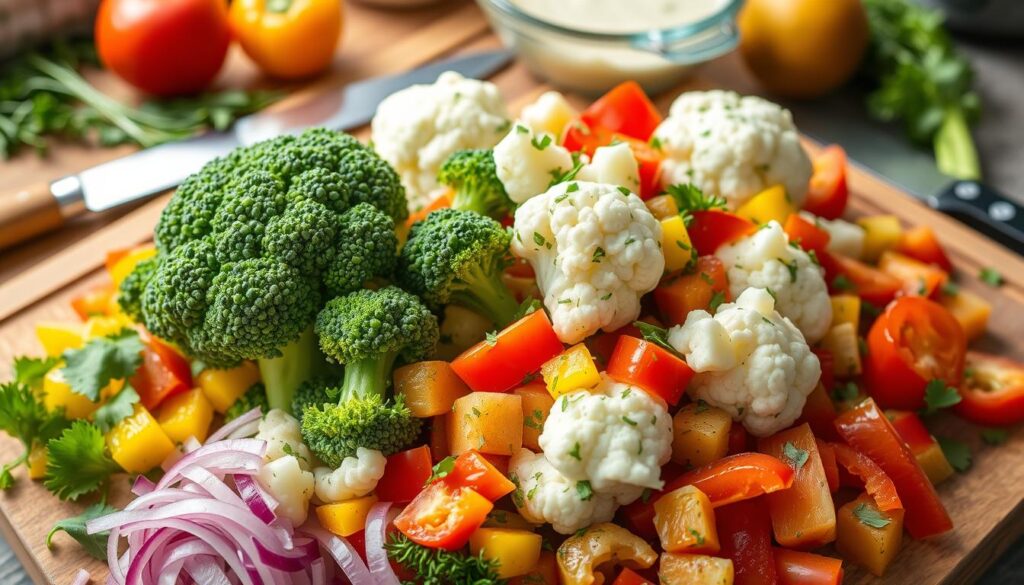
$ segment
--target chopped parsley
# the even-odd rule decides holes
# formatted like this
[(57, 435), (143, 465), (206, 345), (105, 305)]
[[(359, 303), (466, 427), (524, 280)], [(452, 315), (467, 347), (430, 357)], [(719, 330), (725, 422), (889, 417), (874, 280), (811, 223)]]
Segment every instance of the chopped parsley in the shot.
[(798, 448), (791, 442), (787, 441), (783, 447), (783, 455), (794, 469), (801, 469), (807, 462), (809, 458), (809, 454), (808, 451)]
[(964, 472), (972, 465), (972, 455), (969, 446), (965, 443), (956, 439), (944, 437), (935, 437), (942, 451), (946, 458), (954, 469), (959, 472)]
[(925, 407), (922, 414), (928, 415), (932, 414), (941, 409), (950, 407), (960, 402), (961, 398), (956, 388), (948, 386), (943, 380), (934, 379), (928, 382), (925, 391)]
[(589, 481), (585, 480), (581, 480), (576, 483), (576, 489), (577, 493), (582, 501), (589, 501), (593, 496), (593, 490), (591, 485)]
[(979, 278), (985, 283), (993, 287), (999, 287), (1004, 283), (1004, 279), (1000, 272), (993, 268), (989, 267), (983, 267), (979, 273)]
[(854, 516), (864, 525), (873, 528), (880, 529), (889, 525), (892, 522), (877, 509), (864, 503), (860, 503), (853, 511)]

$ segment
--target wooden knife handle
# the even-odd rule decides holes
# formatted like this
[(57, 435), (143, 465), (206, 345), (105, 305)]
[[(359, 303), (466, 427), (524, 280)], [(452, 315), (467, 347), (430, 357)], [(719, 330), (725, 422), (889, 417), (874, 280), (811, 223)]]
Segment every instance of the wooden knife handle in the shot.
[(59, 227), (64, 223), (64, 217), (57, 201), (52, 193), (48, 182), (42, 182), (14, 191), (0, 192), (0, 251), (32, 237)]

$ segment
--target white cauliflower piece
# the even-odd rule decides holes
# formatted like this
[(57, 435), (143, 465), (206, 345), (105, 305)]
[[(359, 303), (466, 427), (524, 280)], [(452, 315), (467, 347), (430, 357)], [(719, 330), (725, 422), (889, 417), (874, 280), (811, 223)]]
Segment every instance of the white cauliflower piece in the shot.
[(863, 254), (866, 231), (861, 226), (844, 220), (840, 218), (830, 220), (816, 216), (806, 211), (801, 211), (800, 216), (813, 223), (827, 232), (830, 238), (826, 248), (828, 252), (837, 253), (858, 260)]
[(781, 183), (797, 207), (803, 203), (812, 171), (810, 159), (800, 143), (799, 136), (789, 111), (775, 104), (755, 96), (740, 96), (734, 92), (715, 90), (703, 92), (687, 92), (680, 95), (671, 106), (670, 114), (655, 131), (654, 135), (666, 157), (662, 166), (662, 181), (665, 186), (680, 183), (694, 183), (705, 192), (725, 197), (734, 210), (763, 189)]
[(561, 396), (549, 413), (538, 442), (546, 457), (559, 472), (573, 480), (588, 480), (595, 492), (614, 495), (623, 504), (638, 498), (644, 488), (659, 489), (664, 486), (660, 476), (661, 467), (671, 456), (672, 420), (663, 401), (632, 385), (618, 382), (602, 373), (600, 383), (590, 391), (581, 391)]
[(356, 453), (356, 457), (346, 457), (338, 468), (333, 470), (328, 467), (319, 467), (314, 470), (316, 495), (323, 503), (333, 503), (364, 496), (374, 490), (379, 480), (383, 475), (385, 470), (386, 458), (380, 451), (359, 447)]
[(275, 514), (291, 521), (293, 526), (298, 526), (304, 523), (308, 515), (309, 503), (314, 492), (314, 474), (302, 468), (298, 459), (294, 456), (289, 455), (272, 460), (262, 466), (257, 477), (259, 482), (278, 503)]
[(509, 129), (509, 117), (506, 106), (496, 86), (489, 82), (465, 78), (457, 73), (449, 71), (441, 74), (434, 84), (414, 85), (391, 95), (381, 102), (372, 121), (372, 141), (376, 150), (398, 173), (407, 192), (410, 209), (418, 209), (427, 203), (428, 194), (438, 186), (436, 177), (441, 164), (456, 150), (493, 147)]
[(778, 222), (771, 221), (753, 234), (734, 243), (720, 247), (714, 254), (723, 262), (727, 274), (732, 298), (736, 298), (747, 288), (765, 288), (776, 300), (775, 306), (779, 313), (788, 318), (800, 329), (809, 344), (815, 343), (824, 337), (830, 326), (832, 318), (832, 308), (822, 269), (808, 254), (797, 246), (789, 243), (787, 236)]
[[(767, 436), (788, 427), (798, 418), (809, 395), (819, 380), (821, 371), (818, 359), (793, 323), (774, 310), (775, 300), (765, 289), (751, 288), (744, 291), (735, 302), (721, 305), (714, 317), (704, 310), (691, 311), (683, 325), (672, 327), (667, 338), (674, 348), (685, 356), (688, 364), (696, 373), (688, 388), (690, 395), (727, 411), (750, 432), (757, 436)], [(722, 337), (728, 337), (729, 345), (721, 344)]]
[(493, 149), (496, 173), (511, 200), (520, 204), (535, 196), (545, 192), (553, 179), (572, 169), (574, 163), (570, 152), (562, 146), (549, 134), (543, 133), (537, 134), (525, 125), (517, 122), (508, 133)]
[(639, 170), (638, 164), (629, 145), (624, 142), (612, 145), (597, 148), (590, 163), (583, 166), (576, 177), (578, 180), (622, 186), (633, 192), (639, 192), (640, 187)]
[(302, 440), (300, 423), (296, 418), (281, 409), (271, 409), (259, 424), (256, 438), (267, 442), (267, 447), (264, 457), (268, 462), (290, 456), (296, 457), (302, 469), (311, 470), (311, 453)]
[(550, 523), (556, 532), (569, 534), (595, 523), (606, 522), (612, 519), (619, 504), (613, 496), (600, 494), (586, 488), (579, 482), (565, 477), (541, 454), (535, 454), (526, 449), (521, 449), (509, 460), (509, 476), (517, 486), (512, 498), (520, 514), (531, 523)]
[(573, 181), (554, 185), (543, 194), (527, 201), (516, 210), (511, 250), (513, 254), (530, 262), (536, 274), (538, 285), (558, 336), (565, 343), (576, 343), (601, 329), (612, 331), (634, 321), (640, 313), (640, 298), (656, 286), (664, 270), (664, 255), (661, 249), (661, 226), (637, 195), (624, 188), (611, 185)]
[(557, 138), (562, 136), (567, 125), (579, 115), (577, 111), (565, 98), (562, 94), (556, 91), (547, 91), (539, 96), (535, 101), (523, 107), (520, 114), (520, 120), (536, 134), (547, 133)]

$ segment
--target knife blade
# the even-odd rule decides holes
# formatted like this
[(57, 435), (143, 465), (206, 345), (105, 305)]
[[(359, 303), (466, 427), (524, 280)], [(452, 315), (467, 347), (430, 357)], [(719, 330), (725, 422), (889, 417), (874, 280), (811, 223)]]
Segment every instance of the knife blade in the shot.
[(867, 120), (864, 108), (864, 94), (859, 92), (843, 92), (812, 102), (783, 102), (791, 111), (797, 125), (803, 133), (820, 142), (840, 144), (854, 163), (890, 181), (934, 208), (959, 220), (1020, 254), (1024, 254), (1024, 207), (994, 188), (979, 181), (956, 180), (939, 172), (932, 157), (910, 144), (899, 128)]
[(322, 126), (337, 130), (348, 130), (364, 125), (371, 120), (379, 103), (390, 94), (414, 84), (433, 82), (441, 72), (452, 70), (471, 78), (486, 78), (499, 70), (512, 59), (513, 53), (507, 50), (494, 50), (445, 59), (404, 72), (351, 83), (337, 91), (322, 92), (288, 106), (255, 113), (242, 118), (226, 131), (212, 131), (184, 140), (152, 147), (13, 194), (0, 194), (0, 249), (63, 224), (64, 220), (85, 212), (99, 212), (175, 187), (209, 161), (238, 147), (283, 134), (296, 134), (308, 128)]

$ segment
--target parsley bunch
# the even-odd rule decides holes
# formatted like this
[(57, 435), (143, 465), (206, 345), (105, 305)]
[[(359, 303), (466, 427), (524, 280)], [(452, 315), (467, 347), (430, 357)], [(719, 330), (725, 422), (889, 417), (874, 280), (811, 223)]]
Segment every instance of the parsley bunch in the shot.
[(498, 577), (498, 562), (462, 552), (428, 548), (411, 541), (403, 534), (397, 533), (384, 545), (389, 557), (403, 567), (415, 573), (418, 583), (424, 585), (503, 585), (506, 581)]
[(11, 470), (26, 462), (33, 447), (44, 445), (51, 439), (59, 436), (69, 423), (64, 417), (62, 412), (49, 412), (35, 392), (29, 385), (16, 380), (0, 385), (0, 429), (21, 442), (25, 448), (22, 455), (0, 468), (0, 489), (7, 489), (13, 486), (14, 482)]

